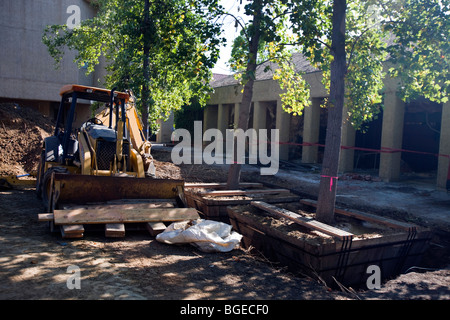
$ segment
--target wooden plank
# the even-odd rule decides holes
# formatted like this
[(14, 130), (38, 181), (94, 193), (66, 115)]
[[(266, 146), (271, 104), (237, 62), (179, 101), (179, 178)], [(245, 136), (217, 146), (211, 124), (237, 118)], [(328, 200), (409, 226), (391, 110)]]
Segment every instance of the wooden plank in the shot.
[(67, 234), (72, 233), (82, 233), (84, 232), (84, 228), (83, 225), (64, 225), (60, 227), (64, 230), (64, 232)]
[(83, 225), (62, 225), (61, 227), (60, 225), (61, 234), (63, 238), (82, 238), (84, 233), (84, 229)]
[[(175, 201), (170, 201), (165, 200), (163, 201), (159, 201), (152, 203), (127, 203), (107, 204), (101, 204), (79, 205), (65, 205), (64, 208), (65, 210), (78, 209), (85, 209), (96, 210), (100, 209), (107, 210), (112, 210), (116, 209), (125, 210), (137, 209), (158, 208), (171, 208), (175, 207)], [(53, 221), (54, 217), (53, 213), (42, 213), (38, 215), (38, 221), (42, 222)]]
[(284, 217), (297, 223), (308, 228), (319, 231), (326, 234), (342, 239), (353, 236), (353, 234), (334, 227), (318, 221), (311, 218), (307, 218), (295, 213), (285, 209), (281, 208), (275, 206), (262, 201), (252, 201), (251, 204), (256, 207), (280, 217)]
[(105, 236), (108, 237), (116, 238), (120, 238), (125, 236), (125, 225), (120, 223), (116, 223), (118, 224), (105, 224)]
[(65, 210), (70, 209), (79, 209), (102, 210), (134, 210), (139, 209), (162, 208), (171, 208), (175, 207), (175, 202), (164, 201), (163, 202), (147, 203), (127, 203), (105, 204), (101, 204), (79, 205), (66, 205), (63, 207)]
[[(185, 188), (209, 188), (213, 189), (216, 188), (225, 188), (227, 187), (227, 183), (185, 183)], [(247, 187), (260, 188), (264, 187), (262, 183), (247, 182), (238, 183), (240, 187)]]
[[(360, 220), (377, 223), (385, 225), (391, 227), (401, 229), (407, 231), (415, 227), (413, 224), (406, 223), (387, 218), (367, 213), (351, 210), (353, 211), (342, 209), (344, 208), (335, 207), (335, 213), (355, 218)], [(317, 207), (317, 201), (308, 199), (303, 199), (299, 201), (303, 204), (308, 205), (313, 207)]]
[(176, 204), (176, 200), (172, 199), (120, 199), (116, 200), (112, 200), (105, 202), (108, 204), (128, 204), (132, 203), (133, 204), (140, 204), (145, 203), (149, 204), (149, 203), (153, 204), (166, 203)]
[(136, 209), (130, 210), (116, 209), (112, 210), (98, 209), (80, 209), (58, 210), (54, 210), (54, 222), (56, 225), (75, 224), (97, 224), (120, 223), (133, 223), (152, 222), (175, 221), (191, 220), (198, 219), (199, 217), (197, 210), (193, 208), (152, 208), (148, 209)]
[(38, 214), (38, 221), (43, 222), (49, 221), (53, 221), (54, 217), (52, 213), (40, 213), (42, 214)]
[(62, 230), (61, 232), (62, 238), (65, 239), (78, 239), (83, 238), (83, 234), (65, 234)]
[(146, 227), (149, 232), (151, 236), (155, 236), (158, 234), (163, 232), (166, 228), (165, 224), (161, 222), (148, 222), (147, 224), (146, 222)]
[(261, 194), (272, 194), (285, 193), (289, 193), (291, 192), (287, 189), (263, 189), (259, 190), (221, 190), (205, 192), (200, 192), (201, 195), (206, 196), (236, 196), (240, 195)]

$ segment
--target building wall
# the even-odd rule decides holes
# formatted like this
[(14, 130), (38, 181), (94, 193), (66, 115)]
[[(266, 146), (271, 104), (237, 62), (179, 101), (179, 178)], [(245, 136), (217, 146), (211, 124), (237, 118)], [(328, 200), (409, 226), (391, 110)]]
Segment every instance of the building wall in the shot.
[[(231, 85), (222, 87), (215, 88), (215, 92), (211, 96), (208, 105), (229, 104), (240, 103), (242, 100), (242, 86)], [(279, 95), (283, 92), (280, 88), (277, 82), (271, 79), (254, 82), (253, 101), (275, 101), (279, 100)], [(311, 86), (311, 98), (321, 98), (326, 96), (326, 92), (321, 82), (323, 76), (318, 72), (313, 72), (315, 73), (306, 74), (305, 78)]]
[(59, 91), (63, 85), (68, 84), (98, 85), (97, 79), (102, 76), (101, 72), (86, 77), (84, 69), (79, 70), (73, 60), (75, 56), (74, 52), (67, 52), (62, 59), (59, 69), (55, 69), (54, 59), (49, 54), (46, 47), (42, 42), (43, 30), (47, 25), (58, 24), (65, 24), (72, 13), (67, 13), (67, 8), (71, 5), (79, 6), (82, 20), (93, 17), (95, 12), (86, 0), (2, 0), (0, 4), (0, 100), (5, 101), (19, 101), (24, 102), (29, 101), (33, 104), (40, 103), (40, 108), (43, 113), (51, 114), (50, 103), (60, 101)]
[[(391, 79), (385, 79), (384, 109), (377, 123), (377, 130), (371, 132), (370, 145), (361, 145), (361, 133), (355, 131), (349, 122), (344, 109), (342, 132), (342, 146), (355, 147), (358, 140), (357, 148), (367, 148), (380, 150), (384, 152), (347, 149), (341, 149), (340, 172), (350, 172), (354, 170), (355, 160), (365, 153), (374, 153), (378, 155), (379, 160), (375, 159), (379, 177), (388, 182), (400, 180), (405, 160), (413, 155), (427, 159), (421, 152), (431, 152), (437, 159), (437, 165), (427, 166), (436, 175), (436, 185), (440, 188), (445, 188), (449, 169), (450, 137), (447, 130), (450, 126), (448, 107), (449, 103), (427, 111), (433, 114), (434, 122), (441, 120), (440, 131), (434, 133), (435, 140), (433, 144), (436, 153), (429, 150), (415, 150), (422, 145), (414, 142), (414, 152), (397, 151), (405, 148), (404, 135), (409, 131), (405, 129), (404, 121), (406, 113), (404, 103), (397, 97), (396, 82)], [(280, 142), (288, 142), (292, 145), (280, 143), (280, 160), (298, 160), (299, 150), (289, 150), (298, 147), (293, 145), (299, 141), (290, 141), (300, 129), (302, 143), (320, 143), (320, 134), (323, 130), (321, 123), (323, 109), (320, 108), (320, 100), (327, 96), (321, 81), (321, 72), (312, 72), (304, 76), (311, 87), (311, 94), (312, 106), (304, 110), (302, 117), (292, 121), (292, 116), (286, 113), (282, 108), (279, 96), (282, 92), (276, 80), (260, 80), (255, 82), (249, 127), (270, 129), (267, 123), (267, 106), (276, 104), (276, 128), (280, 130)], [(214, 92), (205, 111), (204, 124), (204, 129), (213, 127), (221, 129), (230, 126), (222, 122), (231, 120), (220, 110), (238, 109), (242, 98), (241, 87), (231, 84), (214, 87)], [(322, 148), (315, 146), (302, 145), (301, 150), (301, 162), (306, 163), (320, 163)], [(429, 102), (415, 102), (423, 108), (428, 108)], [(234, 110), (234, 124), (237, 125), (238, 119)], [(290, 128), (295, 122), (299, 128)], [(420, 131), (414, 134), (421, 135)]]
[(174, 113), (172, 112), (167, 120), (163, 121), (164, 120), (158, 120), (158, 124), (160, 125), (160, 128), (156, 134), (156, 142), (159, 143), (170, 143), (172, 140), (172, 136), (174, 120)]

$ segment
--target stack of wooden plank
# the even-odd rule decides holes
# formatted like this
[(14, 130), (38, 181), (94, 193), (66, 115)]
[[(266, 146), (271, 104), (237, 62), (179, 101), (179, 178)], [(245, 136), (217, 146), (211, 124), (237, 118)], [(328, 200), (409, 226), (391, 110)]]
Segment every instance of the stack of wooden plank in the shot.
[(59, 227), (63, 238), (83, 238), (85, 230), (84, 225), (104, 225), (106, 237), (125, 237), (125, 224), (143, 224), (153, 237), (167, 228), (164, 223), (169, 223), (177, 221), (194, 220), (200, 218), (196, 209), (192, 208), (182, 208), (176, 207), (175, 201), (165, 199), (161, 200), (150, 199), (152, 200), (124, 200), (112, 201), (102, 204), (76, 205), (65, 205), (63, 209), (59, 210), (54, 210), (53, 213), (44, 213), (38, 215), (38, 221), (49, 221), (53, 232)]
[(273, 215), (287, 219), (288, 219), (298, 224), (313, 230), (319, 231), (328, 235), (341, 239), (341, 240), (354, 237), (352, 233), (345, 231), (318, 221), (314, 219), (302, 216), (296, 213), (290, 211), (262, 201), (252, 201), (251, 204), (252, 205)]
[(252, 201), (264, 201), (270, 203), (278, 203), (299, 201), (300, 197), (292, 193), (289, 189), (265, 187), (262, 183), (243, 182), (239, 184), (239, 190), (231, 190), (227, 189), (226, 183), (186, 183), (184, 193), (187, 205), (197, 209), (204, 218), (223, 222), (230, 224), (227, 207), (231, 205), (239, 205), (248, 204)]
[[(407, 223), (380, 216), (367, 213), (356, 210), (350, 210), (346, 209), (336, 206), (335, 211), (336, 214), (355, 218), (360, 220), (377, 223), (383, 225), (393, 228), (400, 229), (406, 231), (414, 230), (417, 226), (411, 223)], [(309, 199), (303, 199), (299, 202), (305, 205), (313, 207), (317, 207), (317, 201)]]

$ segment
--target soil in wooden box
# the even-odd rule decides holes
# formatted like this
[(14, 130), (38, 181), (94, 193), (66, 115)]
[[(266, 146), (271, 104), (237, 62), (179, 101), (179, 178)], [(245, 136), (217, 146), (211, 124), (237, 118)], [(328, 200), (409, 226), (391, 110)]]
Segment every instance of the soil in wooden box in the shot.
[(278, 262), (289, 267), (291, 271), (310, 276), (324, 281), (330, 286), (336, 286), (338, 282), (346, 286), (363, 287), (367, 285), (368, 277), (372, 275), (368, 266), (379, 268), (381, 281), (394, 277), (403, 272), (408, 268), (419, 263), (422, 256), (426, 250), (431, 236), (429, 230), (424, 230), (412, 225), (407, 230), (405, 224), (401, 223), (395, 228), (395, 221), (383, 221), (379, 223), (336, 214), (336, 224), (322, 230), (332, 233), (339, 229), (334, 236), (313, 229), (308, 225), (315, 223), (313, 211), (307, 211), (305, 206), (298, 202), (291, 203), (276, 203), (277, 207), (299, 215), (306, 226), (301, 225), (285, 218), (281, 218), (250, 204), (237, 206), (230, 206), (228, 210), (231, 224), (235, 230), (243, 235), (244, 246), (248, 247), (252, 246), (264, 255), (267, 259)]
[(240, 190), (225, 190), (226, 186), (221, 184), (199, 185), (194, 187), (193, 184), (185, 186), (185, 197), (188, 206), (197, 209), (204, 218), (224, 222), (230, 224), (227, 210), (227, 206), (234, 205), (248, 204), (252, 201), (259, 200), (271, 203), (291, 202), (293, 201), (298, 202), (301, 198), (286, 189), (280, 189), (268, 188), (258, 183), (242, 183)]

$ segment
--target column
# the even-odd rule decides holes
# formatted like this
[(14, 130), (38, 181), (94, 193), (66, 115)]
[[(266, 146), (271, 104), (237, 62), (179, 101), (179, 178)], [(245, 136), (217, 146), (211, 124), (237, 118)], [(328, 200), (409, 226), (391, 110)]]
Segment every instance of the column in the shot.
[(161, 143), (167, 143), (171, 142), (171, 138), (173, 130), (174, 118), (174, 114), (172, 111), (169, 117), (166, 121), (158, 120), (160, 127), (156, 135), (156, 142)]
[[(303, 138), (303, 142), (312, 143), (318, 143), (319, 139), (320, 123), (320, 110), (321, 98), (311, 98), (312, 103), (311, 106), (305, 108), (304, 111)], [(302, 146), (302, 163), (318, 163), (318, 146)]]
[[(217, 129), (222, 133), (223, 143), (223, 147), (225, 147), (226, 131), (227, 128), (228, 130), (229, 118), (230, 118), (229, 105), (225, 104), (219, 104), (218, 108), (217, 123)], [(222, 152), (225, 150), (221, 150)], [(218, 151), (220, 150), (215, 150)]]
[(235, 103), (234, 106), (234, 128), (238, 128), (239, 119), (240, 103)]
[(262, 129), (266, 129), (266, 117), (267, 111), (265, 106), (264, 103), (257, 101), (254, 102), (253, 115), (253, 128), (257, 130)]
[(218, 113), (218, 109), (217, 105), (207, 105), (204, 109), (203, 127), (203, 131), (205, 131), (208, 129), (213, 128), (217, 128)]
[(266, 118), (267, 112), (266, 107), (264, 103), (259, 101), (255, 101), (253, 107), (253, 126), (252, 126), (256, 131), (258, 142), (258, 144), (261, 140), (262, 142), (267, 143), (268, 139), (266, 134), (266, 136), (260, 136), (259, 128), (260, 129), (266, 129)]
[(229, 105), (223, 104), (219, 104), (218, 108), (217, 121), (217, 129), (219, 129), (222, 133), (224, 137), (225, 135), (225, 130), (228, 129), (229, 117)]
[(290, 122), (290, 115), (288, 112), (284, 111), (282, 107), (282, 102), (278, 98), (276, 108), (276, 127), (279, 131), (279, 138), (280, 142), (279, 155), (280, 160), (285, 160), (285, 161), (289, 160), (289, 145), (286, 143), (289, 142)]
[[(403, 128), (405, 104), (397, 96), (395, 91), (387, 91), (385, 95), (382, 127), (381, 148), (386, 148), (401, 149), (402, 147)], [(401, 152), (389, 153), (381, 152), (380, 159), (379, 175), (385, 182), (398, 181), (400, 177)]]
[[(446, 155), (450, 155), (450, 102), (443, 104), (442, 109), (441, 129), (440, 138), (439, 154)], [(447, 179), (450, 159), (448, 157), (444, 157), (440, 156), (438, 159), (437, 184), (437, 187), (442, 188), (446, 188)]]
[[(348, 107), (344, 106), (343, 114), (343, 118), (341, 138), (341, 146), (355, 147), (355, 143), (356, 131), (350, 122), (348, 114), (347, 108)], [(339, 168), (339, 172), (349, 172), (353, 171), (354, 161), (354, 149), (341, 149), (340, 156)]]

